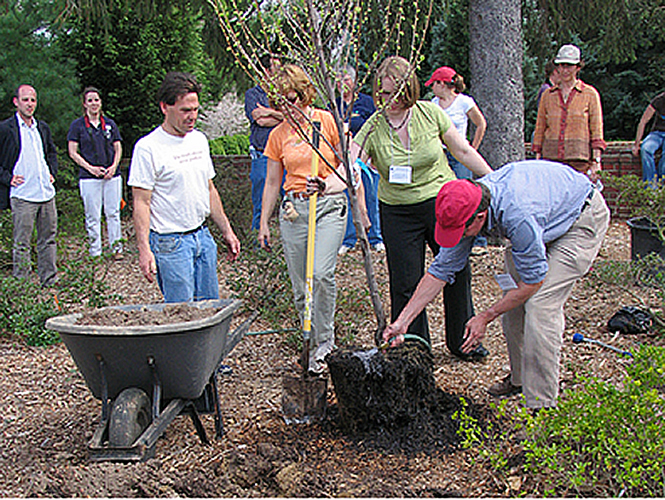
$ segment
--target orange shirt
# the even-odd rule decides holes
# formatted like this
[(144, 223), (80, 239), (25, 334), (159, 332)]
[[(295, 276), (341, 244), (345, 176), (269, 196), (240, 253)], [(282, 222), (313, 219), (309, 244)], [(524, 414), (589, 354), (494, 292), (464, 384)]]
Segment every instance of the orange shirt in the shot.
[[(264, 153), (270, 159), (280, 162), (287, 171), (284, 187), (285, 191), (301, 192), (305, 190), (306, 182), (306, 177), (311, 175), (312, 148), (285, 119), (283, 122), (271, 131)], [(312, 120), (321, 122), (321, 136), (319, 149), (323, 156), (334, 169), (340, 164), (334, 153), (324, 139), (325, 138), (335, 148), (339, 142), (339, 134), (332, 114), (326, 110), (313, 109)], [(319, 176), (325, 179), (331, 172), (331, 168), (319, 157)], [(311, 127), (307, 126), (306, 131), (311, 137)]]
[(592, 149), (604, 150), (606, 146), (603, 136), (602, 108), (599, 95), (595, 88), (579, 80), (571, 91), (567, 102), (563, 101), (561, 89), (557, 86), (552, 87), (544, 91), (540, 102), (532, 147), (533, 152), (541, 153), (543, 159), (572, 161), (576, 160), (589, 161), (592, 156)]

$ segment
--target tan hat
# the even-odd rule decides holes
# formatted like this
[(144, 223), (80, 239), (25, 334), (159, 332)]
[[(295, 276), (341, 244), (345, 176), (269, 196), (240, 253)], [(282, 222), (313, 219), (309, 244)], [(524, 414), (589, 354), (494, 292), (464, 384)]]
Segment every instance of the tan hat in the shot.
[(575, 65), (580, 64), (581, 59), (580, 54), (580, 49), (574, 45), (571, 44), (567, 45), (563, 45), (559, 50), (554, 60), (554, 64), (571, 64)]

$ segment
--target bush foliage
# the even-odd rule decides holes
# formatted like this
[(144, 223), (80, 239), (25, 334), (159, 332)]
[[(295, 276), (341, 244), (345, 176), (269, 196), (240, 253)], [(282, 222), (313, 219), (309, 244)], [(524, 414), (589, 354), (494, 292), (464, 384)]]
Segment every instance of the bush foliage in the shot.
[[(526, 481), (520, 485), (519, 494), (525, 496), (659, 497), (665, 494), (665, 434), (662, 430), (662, 419), (665, 412), (665, 348), (643, 345), (635, 355), (634, 361), (626, 366), (626, 374), (622, 384), (617, 384), (592, 378), (584, 379), (578, 388), (565, 391), (561, 396), (557, 407), (532, 414), (524, 409), (516, 415), (507, 414), (505, 400), (499, 405), (493, 405), (489, 424), (482, 426), (467, 414), (459, 415), (465, 447), (478, 449), (476, 457), (506, 480), (509, 475), (525, 477)], [(515, 436), (520, 436), (517, 453), (514, 446)]]
[(234, 135), (222, 136), (210, 141), (211, 154), (223, 156), (228, 155), (248, 155), (250, 143), (249, 140), (249, 136), (245, 134), (236, 134)]

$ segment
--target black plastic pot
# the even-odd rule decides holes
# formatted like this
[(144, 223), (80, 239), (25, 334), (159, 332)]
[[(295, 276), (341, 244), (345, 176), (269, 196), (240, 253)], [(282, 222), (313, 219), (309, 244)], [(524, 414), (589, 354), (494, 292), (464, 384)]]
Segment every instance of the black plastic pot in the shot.
[(631, 259), (636, 260), (651, 253), (656, 253), (665, 260), (665, 244), (659, 235), (655, 224), (645, 217), (633, 218), (626, 221), (631, 231)]

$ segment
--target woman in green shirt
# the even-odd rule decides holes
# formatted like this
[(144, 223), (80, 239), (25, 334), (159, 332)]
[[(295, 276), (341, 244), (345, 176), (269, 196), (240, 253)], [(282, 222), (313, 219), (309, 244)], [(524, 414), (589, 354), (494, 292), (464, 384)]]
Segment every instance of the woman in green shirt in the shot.
[[(373, 97), (378, 110), (365, 124), (354, 139), (353, 152), (365, 162), (369, 159), (380, 175), (378, 192), (381, 221), (388, 264), (391, 301), (391, 320), (395, 320), (412, 295), (424, 273), (426, 243), (435, 256), (440, 249), (434, 238), (436, 196), (444, 183), (456, 178), (449, 166), (442, 145), (442, 140), (458, 160), (480, 177), (492, 171), (487, 163), (459, 134), (444, 111), (434, 103), (419, 101), (420, 89), (415, 72), (407, 60), (396, 55), (383, 61), (376, 74), (373, 85)], [(477, 359), (488, 355), (482, 346), (468, 356), (461, 352), (465, 323), (474, 315), (471, 294), (471, 273), (468, 265), (456, 275), (455, 283), (444, 287), (444, 303), (446, 322), (446, 343), (452, 353), (464, 359)], [(420, 336), (430, 343), (430, 337), (425, 310), (409, 326), (408, 332)]]

